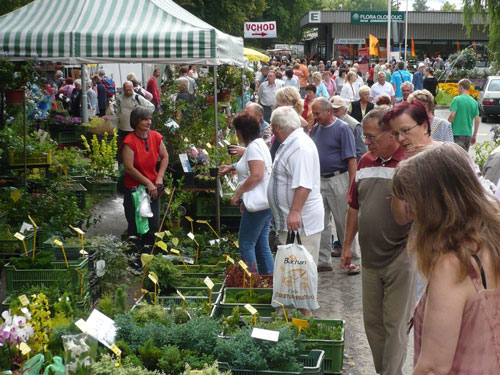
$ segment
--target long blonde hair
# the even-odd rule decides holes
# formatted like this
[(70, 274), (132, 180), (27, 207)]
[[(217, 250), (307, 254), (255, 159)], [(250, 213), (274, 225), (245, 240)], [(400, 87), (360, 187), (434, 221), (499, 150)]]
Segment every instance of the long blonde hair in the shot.
[(437, 146), (430, 146), (414, 156), (400, 163), (396, 168), (393, 180), (393, 192), (398, 198), (407, 202), (414, 217), (414, 223), (408, 239), (408, 251), (416, 257), (418, 270), (429, 280), (435, 261), (443, 254), (454, 253), (460, 262), (461, 268), (459, 274), (460, 281), (466, 277), (471, 266), (471, 255), (483, 249), (490, 251), (496, 281), (500, 279), (500, 203), (482, 187), (471, 165), (471, 161), (465, 151), (453, 142)]
[(304, 103), (300, 96), (300, 94), (296, 88), (292, 86), (287, 86), (282, 88), (281, 88), (276, 92), (275, 97), (275, 103), (279, 105), (283, 105), (292, 106), (300, 117), (302, 113), (304, 108)]

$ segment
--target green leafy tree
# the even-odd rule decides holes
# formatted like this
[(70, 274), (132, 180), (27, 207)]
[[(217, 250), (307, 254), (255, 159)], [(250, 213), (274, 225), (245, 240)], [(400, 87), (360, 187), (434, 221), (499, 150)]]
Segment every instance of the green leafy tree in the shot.
[(429, 11), (430, 9), (428, 5), (427, 7), (427, 0), (415, 0), (413, 7), (414, 11)]
[(173, 0), (178, 4), (201, 19), (224, 32), (232, 35), (243, 36), (243, 27), (244, 23), (252, 19), (261, 17), (266, 7), (266, 0)]
[(1, 2), (2, 6), (0, 8), (0, 15), (3, 15), (11, 12), (34, 1), (35, 0), (4, 0), (2, 1)]
[[(353, 0), (323, 0), (323, 5), (325, 10), (363, 11), (373, 10), (374, 11), (382, 11), (387, 10), (388, 6), (387, 0), (359, 0), (357, 1)], [(393, 10), (398, 8), (397, 4), (396, 7), (393, 0)]]
[(440, 11), (449, 12), (457, 11), (456, 5), (452, 4), (447, 1), (445, 1), (442, 6)]
[(474, 15), (480, 15), (483, 19), (487, 19), (490, 21), (489, 28), (489, 48), (497, 67), (500, 66), (500, 1), (496, 0), (464, 0), (463, 17), (466, 28), (469, 35), (473, 27), (472, 22)]

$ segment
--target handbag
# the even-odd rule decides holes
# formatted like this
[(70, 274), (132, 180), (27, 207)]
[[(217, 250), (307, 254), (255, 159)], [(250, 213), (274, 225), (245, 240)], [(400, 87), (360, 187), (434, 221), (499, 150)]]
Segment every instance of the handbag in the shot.
[[(267, 196), (267, 190), (270, 174), (270, 168), (265, 167), (264, 176), (257, 186), (256, 186), (251, 190), (247, 192), (243, 193), (242, 197), (243, 203), (247, 211), (252, 212), (256, 212), (271, 208), (270, 207)], [(247, 160), (247, 166), (248, 170), (250, 169)], [(259, 147), (262, 147), (262, 144), (258, 143)]]

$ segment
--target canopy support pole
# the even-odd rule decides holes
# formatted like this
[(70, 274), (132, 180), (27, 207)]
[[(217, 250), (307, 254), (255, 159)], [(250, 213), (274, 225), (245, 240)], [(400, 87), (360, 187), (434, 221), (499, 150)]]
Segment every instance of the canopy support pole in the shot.
[(24, 188), (27, 189), (27, 136), (26, 115), (26, 90), (23, 86), (23, 104), (22, 102), (23, 110), (23, 144), (24, 148), (23, 159), (24, 175), (23, 180), (24, 184)]
[(245, 95), (245, 68), (243, 65), (241, 69), (242, 77), (242, 90), (241, 94), (242, 102), (242, 112), (245, 108), (245, 105), (244, 101)]
[[(214, 74), (214, 103), (215, 109), (214, 113), (215, 127), (215, 138), (216, 158), (216, 165), (219, 166), (219, 155), (218, 138), (219, 134), (218, 111), (217, 86), (217, 66), (215, 65), (213, 66)], [(220, 233), (220, 191), (221, 187), (219, 177), (216, 180), (216, 229), (217, 233)]]
[[(407, 63), (407, 43), (408, 25), (408, 0), (406, 0), (406, 5), (405, 24), (405, 44), (404, 59), (406, 65)], [(406, 69), (408, 69), (408, 66), (406, 66)]]
[(81, 79), (82, 83), (81, 104), (81, 119), (82, 123), (84, 123), (88, 121), (88, 115), (87, 98), (86, 91), (87, 93), (86, 82), (87, 80), (85, 68), (85, 64), (81, 64)]

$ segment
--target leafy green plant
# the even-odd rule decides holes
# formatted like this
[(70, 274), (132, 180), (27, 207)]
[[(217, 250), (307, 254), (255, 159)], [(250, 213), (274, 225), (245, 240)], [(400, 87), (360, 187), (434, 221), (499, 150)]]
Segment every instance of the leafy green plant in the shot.
[(272, 290), (266, 291), (257, 291), (253, 288), (251, 292), (250, 289), (245, 289), (241, 290), (227, 290), (226, 293), (225, 303), (239, 303), (262, 304), (270, 304), (272, 297)]
[(117, 150), (117, 134), (116, 130), (113, 130), (113, 138), (109, 141), (107, 141), (107, 133), (104, 133), (104, 138), (99, 142), (96, 135), (94, 133), (90, 145), (86, 138), (82, 135), (83, 144), (88, 152), (90, 160), (90, 169), (89, 174), (94, 180), (99, 181), (108, 180), (115, 176), (115, 161)]
[(159, 348), (154, 345), (152, 339), (148, 339), (144, 345), (138, 347), (138, 351), (142, 362), (147, 369), (151, 370), (155, 370), (158, 366), (158, 362), (163, 355), (163, 351)]
[(190, 364), (186, 365), (186, 369), (183, 375), (230, 375), (231, 373), (230, 371), (226, 372), (220, 372), (216, 363), (214, 363), (211, 365), (206, 364), (201, 371), (197, 371), (195, 372), (191, 371), (191, 367)]
[(500, 141), (496, 143), (492, 141), (485, 141), (480, 143), (473, 146), (473, 149), (475, 153), (474, 156), (474, 161), (478, 166), (482, 171), (482, 169), (488, 157), (494, 149), (500, 145)]
[[(151, 261), (148, 266), (148, 271), (152, 271), (157, 275), (160, 282), (159, 283), (162, 295), (168, 295), (176, 290), (175, 285), (177, 281), (180, 277), (181, 273), (180, 269), (174, 266), (171, 261), (167, 259), (160, 254), (154, 257)], [(148, 290), (154, 290), (154, 284), (147, 277), (144, 282), (144, 288)]]
[(4, 89), (12, 89), (25, 87), (29, 83), (34, 84), (38, 82), (38, 77), (34, 61), (31, 60), (19, 62), (13, 62), (1, 56), (0, 61), (0, 87)]
[(116, 358), (115, 358), (109, 354), (106, 354), (101, 357), (99, 361), (92, 363), (92, 374), (107, 375), (161, 375), (162, 373), (158, 371), (151, 371), (143, 367), (137, 366), (132, 363), (131, 359), (127, 358), (123, 359), (122, 367), (116, 367), (117, 362)]
[(109, 317), (113, 319), (116, 314), (123, 313), (127, 311), (128, 307), (126, 301), (127, 295), (124, 286), (118, 288), (112, 292), (105, 293), (98, 303), (98, 307), (101, 312)]
[(10, 260), (10, 264), (19, 269), (50, 269), (54, 268), (53, 264), (56, 260), (53, 251), (47, 250), (43, 250), (36, 253), (34, 260), (31, 256), (13, 257)]
[(187, 323), (178, 325), (171, 328), (168, 333), (168, 342), (173, 345), (175, 345), (182, 349), (185, 349), (207, 354), (211, 354), (217, 342), (218, 335), (221, 331), (221, 326), (219, 322), (208, 317), (199, 317), (188, 321)]
[(134, 321), (133, 315), (129, 312), (122, 314), (115, 315), (115, 324), (117, 328), (116, 340), (123, 340), (135, 353), (139, 346), (144, 346), (148, 339), (152, 339), (155, 346), (162, 347), (168, 343), (169, 333), (166, 325), (151, 321), (144, 324), (140, 324)]
[(158, 359), (158, 365), (159, 369), (171, 375), (180, 375), (184, 367), (184, 364), (181, 357), (181, 354), (178, 347), (169, 345), (162, 348), (163, 355)]

